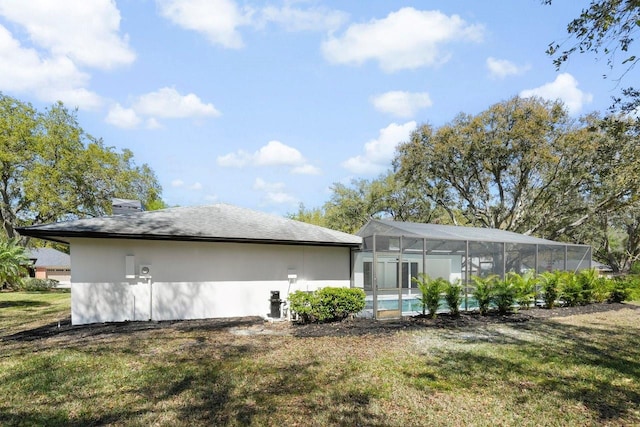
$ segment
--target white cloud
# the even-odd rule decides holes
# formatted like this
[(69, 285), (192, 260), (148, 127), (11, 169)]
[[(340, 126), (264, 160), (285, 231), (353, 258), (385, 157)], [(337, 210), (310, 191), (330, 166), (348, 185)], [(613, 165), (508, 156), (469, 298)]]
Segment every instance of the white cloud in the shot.
[(238, 150), (237, 152), (224, 155), (217, 158), (217, 165), (225, 167), (242, 167), (251, 164), (253, 157), (251, 154), (243, 150)]
[(157, 118), (166, 118), (170, 119), (204, 117), (218, 117), (221, 113), (210, 103), (205, 103), (196, 95), (192, 93), (183, 96), (176, 89), (164, 87), (157, 91), (142, 95), (135, 99), (130, 108), (124, 108), (119, 103), (111, 107), (105, 121), (119, 127), (129, 129), (137, 127), (141, 123), (143, 116), (145, 120), (145, 128), (150, 129), (157, 129), (162, 127)]
[(592, 94), (581, 91), (578, 87), (578, 82), (570, 73), (561, 73), (552, 83), (547, 83), (537, 88), (520, 91), (520, 96), (524, 98), (535, 96), (548, 100), (554, 101), (559, 99), (565, 104), (568, 109), (570, 114), (578, 114), (585, 104), (592, 102), (593, 98)]
[(88, 83), (90, 78), (88, 74), (81, 72), (68, 57), (52, 57), (42, 58), (36, 49), (22, 47), (19, 41), (15, 39), (7, 29), (0, 25), (0, 77), (2, 90), (33, 93), (38, 99), (49, 102), (54, 102), (60, 100), (70, 105), (91, 109), (99, 107), (103, 101), (98, 95), (84, 88)]
[(134, 102), (132, 108), (138, 113), (142, 115), (165, 118), (181, 118), (202, 116), (205, 117), (216, 117), (220, 116), (220, 112), (210, 103), (204, 104), (199, 97), (192, 93), (183, 96), (178, 91), (173, 88), (164, 87), (155, 92), (142, 95)]
[(208, 202), (216, 202), (219, 200), (219, 196), (216, 194), (209, 194), (204, 197), (204, 199)]
[(118, 103), (111, 107), (105, 120), (108, 123), (121, 128), (127, 129), (131, 129), (136, 128), (140, 124), (141, 120), (134, 110), (129, 108), (124, 108)]
[(376, 109), (382, 112), (387, 113), (404, 118), (409, 118), (414, 116), (418, 110), (432, 106), (432, 102), (428, 93), (426, 92), (414, 93), (402, 91), (391, 91), (372, 97), (371, 101)]
[(397, 144), (408, 141), (412, 131), (416, 130), (416, 121), (411, 121), (401, 125), (394, 123), (380, 130), (378, 138), (367, 142), (364, 146), (364, 154), (352, 157), (341, 164), (344, 168), (355, 174), (366, 175), (373, 175), (381, 173), (388, 169), (393, 158)]
[(312, 8), (305, 10), (286, 5), (280, 8), (272, 6), (267, 6), (261, 10), (261, 19), (267, 22), (273, 22), (279, 24), (288, 31), (296, 32), (299, 31), (335, 31), (347, 21), (348, 16), (345, 12), (323, 8)]
[(128, 45), (128, 37), (119, 35), (120, 13), (113, 0), (69, 0), (53, 2), (49, 0), (30, 0), (28, 1), (4, 1), (0, 3), (0, 14), (7, 19), (24, 27), (33, 43), (49, 51), (53, 58), (68, 57), (76, 64), (101, 69), (111, 69), (119, 66), (131, 64), (135, 59), (136, 55)]
[(292, 147), (286, 145), (278, 141), (273, 140), (268, 142), (265, 146), (261, 147), (255, 154), (254, 159), (255, 164), (261, 166), (272, 166), (285, 165), (294, 166), (304, 164), (305, 160), (300, 151)]
[(285, 191), (285, 184), (281, 182), (277, 182), (273, 183), (264, 181), (262, 178), (257, 178), (254, 182), (253, 189), (264, 193), (262, 198), (263, 204), (272, 205), (290, 204), (294, 206), (297, 202), (297, 199), (293, 196)]
[(163, 126), (154, 118), (150, 118), (146, 120), (145, 125), (146, 128), (151, 130), (158, 129), (162, 128)]
[(181, 179), (176, 179), (171, 181), (171, 187), (176, 188), (185, 188), (189, 190), (195, 191), (199, 191), (203, 189), (203, 185), (199, 182), (196, 182), (190, 185), (186, 186), (185, 187), (185, 182)]
[(318, 175), (322, 174), (320, 168), (314, 166), (309, 164), (306, 164), (294, 167), (291, 171), (291, 173), (295, 174), (310, 175)]
[(319, 174), (321, 170), (309, 164), (299, 150), (284, 144), (278, 141), (272, 140), (252, 154), (244, 150), (239, 150), (235, 152), (217, 157), (217, 165), (225, 167), (242, 167), (250, 165), (257, 166), (288, 166), (292, 167), (291, 173), (302, 174)]
[(518, 66), (510, 61), (502, 59), (497, 59), (492, 57), (488, 57), (486, 61), (487, 68), (489, 69), (490, 75), (492, 77), (501, 79), (513, 75), (518, 75), (524, 73), (530, 69), (530, 65)]
[(213, 44), (228, 48), (240, 48), (244, 46), (242, 37), (236, 28), (251, 23), (252, 10), (241, 10), (233, 0), (156, 0), (161, 15), (175, 24), (185, 29), (192, 30), (202, 34)]
[(390, 13), (387, 17), (360, 24), (352, 24), (341, 37), (330, 36), (322, 45), (322, 50), (326, 59), (334, 63), (343, 64), (360, 65), (369, 60), (376, 60), (384, 71), (392, 72), (404, 69), (413, 69), (426, 66), (436, 66), (447, 61), (451, 55), (442, 51), (443, 46), (453, 41), (465, 41), (478, 42), (482, 40), (484, 29), (481, 25), (469, 25), (457, 15), (448, 16), (438, 11), (420, 11), (409, 7)]

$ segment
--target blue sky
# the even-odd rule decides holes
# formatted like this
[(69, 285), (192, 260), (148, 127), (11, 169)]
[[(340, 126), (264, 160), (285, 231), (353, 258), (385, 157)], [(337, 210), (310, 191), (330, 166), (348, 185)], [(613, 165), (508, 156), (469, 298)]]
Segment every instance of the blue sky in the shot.
[(170, 205), (201, 205), (222, 202), (279, 214), (296, 211), (301, 202), (308, 208), (320, 206), (331, 196), (330, 187), (335, 182), (349, 183), (352, 178), (374, 178), (388, 169), (395, 148), (421, 122), (441, 126), (462, 112), (474, 114), (515, 95), (562, 99), (573, 116), (606, 109), (620, 89), (613, 80), (601, 78), (608, 71), (606, 60), (589, 55), (575, 56), (557, 72), (545, 51), (550, 42), (566, 40), (566, 25), (588, 2), (557, 0), (545, 7), (539, 0), (485, 1), (363, 1), (103, 0), (0, 0), (0, 91), (43, 109), (57, 100), (79, 109), (79, 120), (85, 131), (117, 149), (128, 148), (134, 152), (136, 164), (148, 163), (156, 173), (163, 188), (163, 199)]

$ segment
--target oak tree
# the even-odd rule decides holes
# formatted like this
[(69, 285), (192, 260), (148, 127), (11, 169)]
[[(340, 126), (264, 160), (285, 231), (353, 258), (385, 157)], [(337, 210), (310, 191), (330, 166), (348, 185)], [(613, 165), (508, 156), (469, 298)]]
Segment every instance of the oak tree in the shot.
[(16, 238), (15, 227), (83, 217), (93, 217), (111, 213), (111, 199), (115, 197), (140, 199), (143, 204), (159, 200), (161, 195), (161, 188), (153, 171), (147, 164), (136, 166), (131, 150), (116, 151), (114, 147), (105, 146), (102, 140), (93, 137), (85, 132), (78, 123), (76, 111), (70, 111), (59, 101), (40, 113), (30, 105), (0, 93), (0, 221), (5, 237)]

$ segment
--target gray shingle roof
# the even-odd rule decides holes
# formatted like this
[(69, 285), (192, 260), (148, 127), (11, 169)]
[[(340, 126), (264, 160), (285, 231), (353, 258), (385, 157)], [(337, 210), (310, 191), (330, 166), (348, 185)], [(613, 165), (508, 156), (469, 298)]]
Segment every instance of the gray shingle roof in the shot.
[(168, 208), (161, 210), (70, 221), (22, 228), (17, 230), (23, 235), (67, 242), (69, 237), (94, 237), (173, 240), (232, 241), (339, 246), (358, 246), (361, 242), (361, 237), (257, 211), (224, 204), (217, 204), (209, 206)]
[(38, 267), (64, 267), (68, 268), (71, 264), (70, 259), (70, 255), (67, 254), (52, 248), (34, 248), (28, 250), (29, 259), (36, 259), (34, 266)]
[(440, 240), (473, 241), (499, 242), (525, 244), (565, 245), (567, 244), (554, 241), (497, 229), (419, 223), (401, 222), (373, 219), (358, 231), (357, 235), (364, 237), (372, 236), (373, 234), (395, 236), (409, 236)]

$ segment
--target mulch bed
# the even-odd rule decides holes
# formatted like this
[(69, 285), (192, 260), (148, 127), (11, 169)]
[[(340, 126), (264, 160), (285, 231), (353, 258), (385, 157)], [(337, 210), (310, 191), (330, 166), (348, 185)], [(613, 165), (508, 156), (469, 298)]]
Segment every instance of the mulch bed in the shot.
[(315, 324), (299, 324), (295, 322), (269, 322), (259, 317), (232, 318), (197, 320), (104, 323), (72, 326), (69, 318), (58, 322), (6, 336), (1, 336), (0, 341), (31, 341), (58, 336), (79, 339), (97, 336), (119, 334), (130, 334), (159, 329), (169, 329), (181, 331), (230, 331), (234, 333), (245, 330), (248, 335), (290, 335), (298, 337), (343, 336), (357, 336), (371, 334), (391, 334), (399, 331), (426, 328), (452, 328), (469, 327), (500, 323), (518, 323), (543, 320), (549, 318), (627, 309), (640, 310), (638, 305), (619, 303), (599, 303), (576, 307), (561, 307), (552, 309), (534, 308), (503, 316), (491, 311), (487, 316), (481, 316), (477, 313), (461, 313), (457, 318), (446, 313), (440, 314), (434, 319), (418, 316), (394, 320), (349, 319), (339, 322)]

